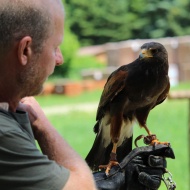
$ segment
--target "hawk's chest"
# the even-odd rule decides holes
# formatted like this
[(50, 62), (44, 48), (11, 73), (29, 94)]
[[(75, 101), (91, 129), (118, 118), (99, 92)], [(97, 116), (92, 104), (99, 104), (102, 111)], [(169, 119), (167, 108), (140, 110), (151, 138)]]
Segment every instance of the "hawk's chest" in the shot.
[(123, 89), (127, 95), (131, 96), (130, 97), (138, 95), (138, 96), (143, 97), (145, 93), (151, 96), (154, 96), (165, 88), (165, 84), (168, 83), (168, 79), (167, 74), (165, 71), (164, 67), (157, 65), (159, 66), (151, 67), (146, 66), (130, 70), (129, 71), (129, 75), (126, 80), (125, 83), (126, 84), (124, 89)]

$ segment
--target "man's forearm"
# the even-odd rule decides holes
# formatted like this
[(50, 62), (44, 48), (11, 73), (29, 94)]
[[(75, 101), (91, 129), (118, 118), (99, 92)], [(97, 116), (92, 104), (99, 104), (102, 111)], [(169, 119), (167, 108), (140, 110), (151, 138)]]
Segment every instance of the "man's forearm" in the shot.
[(19, 108), (24, 111), (29, 112), (28, 113), (34, 134), (35, 137), (38, 142), (43, 154), (47, 155), (50, 160), (53, 160), (70, 171), (70, 175), (69, 179), (64, 188), (64, 190), (92, 190), (96, 189), (94, 181), (90, 170), (88, 166), (85, 162), (68, 144), (55, 129), (51, 124), (40, 107), (39, 105), (33, 97), (28, 97), (21, 100), (23, 104), (19, 104)]
[(70, 169), (76, 164), (77, 167), (78, 163), (78, 162), (82, 162), (86, 165), (82, 158), (73, 150), (70, 146), (61, 136), (55, 129), (48, 121), (43, 121), (43, 125), (41, 121), (36, 120), (33, 125), (38, 125), (38, 127), (34, 127), (39, 129), (36, 131), (35, 132), (35, 137), (38, 142), (41, 149), (43, 153), (49, 157), (49, 159), (56, 161), (57, 163), (66, 167)]
[[(49, 157), (49, 159), (56, 161), (59, 164), (70, 170), (71, 175), (69, 176), (73, 179), (70, 181), (76, 181), (76, 185), (80, 180), (82, 186), (77, 186), (73, 187), (74, 182), (70, 185), (66, 185), (65, 189), (66, 188), (70, 190), (75, 189), (84, 189), (84, 185), (86, 189), (91, 190), (95, 189), (95, 187), (93, 179), (90, 172), (89, 168), (85, 162), (70, 146), (61, 136), (48, 121), (44, 121), (42, 126), (40, 125), (42, 125), (40, 121), (36, 121), (33, 125), (38, 125), (38, 130), (35, 134), (35, 136), (43, 153)], [(40, 129), (43, 128), (43, 130)], [(44, 128), (45, 125), (45, 130)]]

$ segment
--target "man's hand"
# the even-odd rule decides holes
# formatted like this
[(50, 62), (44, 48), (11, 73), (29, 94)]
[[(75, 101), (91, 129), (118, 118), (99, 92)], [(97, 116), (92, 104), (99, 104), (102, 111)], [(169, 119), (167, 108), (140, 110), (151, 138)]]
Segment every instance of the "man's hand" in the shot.
[(34, 97), (26, 97), (22, 99), (21, 99), (17, 108), (20, 110), (24, 111), (28, 113), (31, 124), (35, 122), (38, 118), (38, 116), (36, 110), (39, 110), (40, 107), (38, 103), (35, 99)]
[(28, 113), (29, 118), (33, 131), (35, 138), (38, 136), (36, 136), (38, 132), (39, 131), (43, 131), (43, 127), (50, 125), (50, 124), (47, 118), (44, 113), (39, 104), (34, 97), (26, 97), (22, 99), (21, 99), (17, 108), (19, 110), (20, 110), (24, 111)]

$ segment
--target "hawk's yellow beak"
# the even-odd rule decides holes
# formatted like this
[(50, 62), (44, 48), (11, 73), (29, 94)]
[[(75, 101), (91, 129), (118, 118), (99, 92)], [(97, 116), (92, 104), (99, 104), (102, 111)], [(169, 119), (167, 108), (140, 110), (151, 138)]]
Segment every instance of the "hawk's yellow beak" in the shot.
[(140, 58), (148, 58), (153, 57), (153, 56), (150, 50), (148, 49), (142, 49), (140, 54)]

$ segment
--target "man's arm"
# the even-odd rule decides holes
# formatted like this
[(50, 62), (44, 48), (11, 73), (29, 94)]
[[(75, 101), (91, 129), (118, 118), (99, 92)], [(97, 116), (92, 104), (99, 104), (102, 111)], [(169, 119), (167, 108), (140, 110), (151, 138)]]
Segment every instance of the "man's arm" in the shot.
[(36, 138), (43, 153), (47, 155), (50, 159), (55, 161), (59, 164), (70, 170), (70, 176), (63, 190), (77, 190), (75, 189), (82, 190), (86, 189), (91, 190), (96, 189), (94, 181), (91, 172), (89, 168), (85, 162), (68, 144), (59, 134), (51, 124), (46, 117), (44, 113), (37, 102), (33, 97), (28, 97), (21, 100), (22, 103), (19, 106), (19, 108), (27, 112), (28, 112), (35, 138)]

